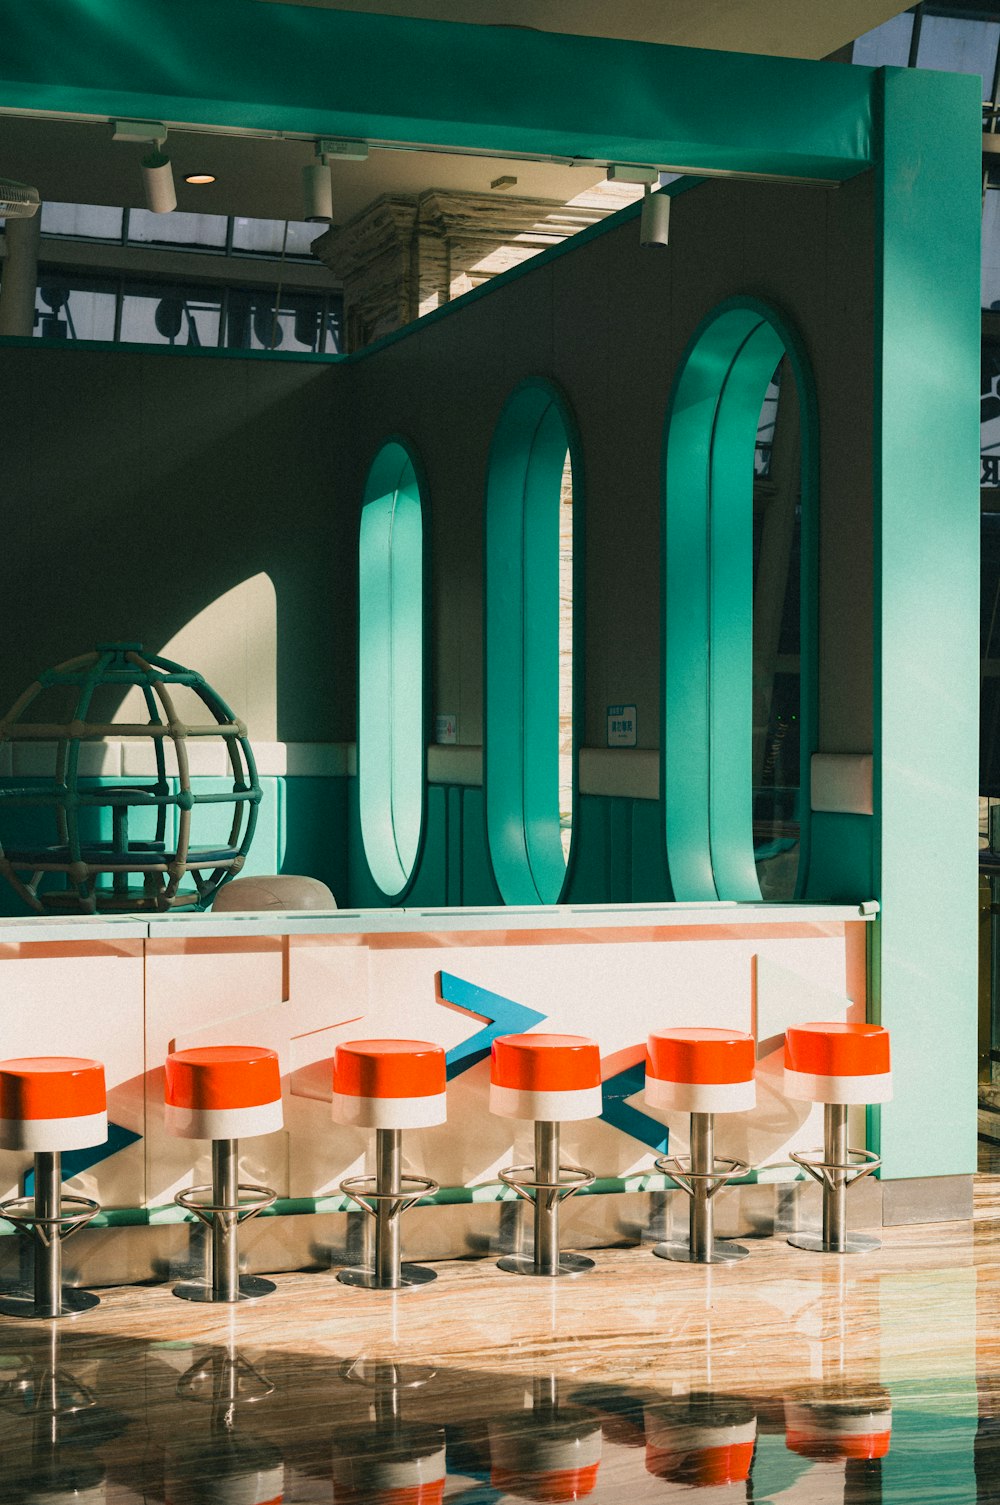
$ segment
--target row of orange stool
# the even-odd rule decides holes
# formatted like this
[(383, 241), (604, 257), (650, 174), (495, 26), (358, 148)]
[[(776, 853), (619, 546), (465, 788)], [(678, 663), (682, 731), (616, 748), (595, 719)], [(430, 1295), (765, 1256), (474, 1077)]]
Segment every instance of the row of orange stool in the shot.
[[(277, 1201), (276, 1191), (238, 1181), (239, 1139), (274, 1132), (283, 1124), (278, 1054), (257, 1046), (213, 1046), (171, 1053), (166, 1062), (165, 1091), (167, 1131), (212, 1142), (213, 1182), (177, 1193), (176, 1202), (211, 1229), (210, 1280), (177, 1285), (175, 1294), (189, 1300), (231, 1303), (269, 1294), (273, 1282), (239, 1274), (238, 1226)], [(35, 1154), (35, 1196), (0, 1204), (0, 1215), (35, 1241), (34, 1292), (0, 1299), (0, 1313), (47, 1318), (68, 1315), (97, 1304), (95, 1294), (62, 1287), (61, 1246), (64, 1238), (97, 1215), (97, 1202), (61, 1193), (61, 1153), (101, 1144), (108, 1138), (104, 1067), (97, 1061), (57, 1056), (0, 1062), (0, 1147)], [(441, 1124), (446, 1118), (446, 1062), (442, 1046), (415, 1040), (361, 1040), (337, 1046), (333, 1074), (333, 1117), (341, 1123), (376, 1131), (376, 1175), (342, 1181), (341, 1190), (375, 1220), (374, 1265), (341, 1269), (338, 1280), (383, 1290), (427, 1283), (435, 1272), (400, 1260), (399, 1220), (403, 1211), (439, 1188), (432, 1180), (402, 1173), (402, 1130)], [(516, 1273), (548, 1277), (579, 1273), (594, 1266), (591, 1259), (559, 1250), (559, 1209), (563, 1199), (595, 1181), (594, 1173), (560, 1163), (560, 1125), (599, 1116), (603, 1107), (599, 1045), (584, 1036), (517, 1033), (497, 1038), (492, 1045), (490, 1107), (495, 1114), (534, 1122), (535, 1163), (501, 1170), (501, 1180), (534, 1205), (534, 1253), (505, 1256), (499, 1267)], [(727, 1182), (750, 1171), (748, 1163), (715, 1157), (714, 1114), (750, 1110), (755, 1104), (755, 1045), (749, 1034), (718, 1029), (676, 1028), (648, 1037), (645, 1099), (652, 1108), (691, 1114), (690, 1155), (655, 1161), (691, 1197), (689, 1239), (658, 1244), (654, 1254), (701, 1264), (744, 1258), (747, 1250), (713, 1235), (713, 1197)], [(844, 1197), (849, 1183), (878, 1167), (878, 1156), (846, 1147), (847, 1105), (885, 1101), (890, 1094), (889, 1043), (886, 1030), (869, 1024), (820, 1023), (790, 1028), (785, 1037), (785, 1094), (827, 1106), (823, 1155), (798, 1153), (792, 1158), (824, 1185), (823, 1236), (794, 1235), (790, 1241), (802, 1247), (845, 1254), (878, 1243), (846, 1232)]]

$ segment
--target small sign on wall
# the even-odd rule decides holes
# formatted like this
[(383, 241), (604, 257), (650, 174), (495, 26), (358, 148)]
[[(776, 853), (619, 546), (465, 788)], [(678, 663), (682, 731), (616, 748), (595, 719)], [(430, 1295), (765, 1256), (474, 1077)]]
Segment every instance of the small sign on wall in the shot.
[(452, 713), (442, 713), (435, 716), (435, 742), (439, 745), (452, 745), (457, 743), (457, 716)]
[(613, 705), (607, 707), (607, 746), (612, 747), (636, 747), (637, 718), (635, 705)]

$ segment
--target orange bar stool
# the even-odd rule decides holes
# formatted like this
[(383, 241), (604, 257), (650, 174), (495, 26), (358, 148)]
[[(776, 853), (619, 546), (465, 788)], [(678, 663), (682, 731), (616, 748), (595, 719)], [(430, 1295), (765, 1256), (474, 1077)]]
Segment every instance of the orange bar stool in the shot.
[[(693, 1392), (686, 1396), (646, 1407), (644, 1416), (646, 1445), (645, 1466), (651, 1475), (666, 1482), (699, 1489), (744, 1484), (749, 1477), (757, 1434), (757, 1417), (753, 1405), (743, 1399), (704, 1392)], [(731, 1498), (728, 1490), (723, 1499)]]
[(690, 1199), (689, 1240), (670, 1240), (657, 1245), (652, 1252), (660, 1257), (683, 1262), (724, 1263), (745, 1259), (748, 1252), (743, 1246), (714, 1238), (714, 1197), (732, 1178), (747, 1174), (750, 1168), (746, 1162), (716, 1157), (714, 1150), (714, 1114), (751, 1110), (756, 1105), (754, 1038), (742, 1032), (708, 1027), (681, 1027), (649, 1035), (647, 1046), (645, 1101), (652, 1108), (690, 1113), (690, 1156), (665, 1156), (654, 1161), (657, 1168), (674, 1179)]
[(789, 1236), (788, 1243), (814, 1252), (861, 1253), (881, 1246), (879, 1238), (847, 1231), (846, 1194), (848, 1187), (880, 1167), (880, 1158), (871, 1151), (847, 1148), (847, 1110), (849, 1105), (866, 1105), (890, 1101), (892, 1093), (889, 1032), (882, 1027), (867, 1023), (821, 1022), (788, 1028), (785, 1037), (784, 1068), (784, 1095), (797, 1100), (824, 1104), (824, 1149), (792, 1153), (790, 1158), (823, 1186), (823, 1234), (799, 1233)]
[(445, 1052), (441, 1046), (423, 1040), (377, 1039), (352, 1041), (337, 1046), (334, 1057), (332, 1111), (335, 1122), (355, 1127), (376, 1129), (376, 1176), (350, 1177), (341, 1182), (340, 1190), (375, 1220), (374, 1265), (343, 1268), (336, 1278), (346, 1284), (372, 1289), (399, 1289), (428, 1283), (436, 1278), (435, 1270), (400, 1261), (400, 1220), (402, 1213), (438, 1190), (438, 1184), (429, 1178), (402, 1173), (402, 1129), (430, 1127), (447, 1121)]
[(34, 1296), (10, 1295), (0, 1300), (0, 1313), (27, 1318), (49, 1319), (78, 1314), (99, 1304), (97, 1294), (62, 1286), (62, 1242), (89, 1222), (101, 1210), (98, 1203), (90, 1199), (62, 1194), (61, 1152), (103, 1145), (108, 1137), (104, 1064), (87, 1058), (65, 1057), (14, 1058), (0, 1063), (0, 1148), (34, 1153), (34, 1198), (17, 1198), (0, 1205), (0, 1215), (34, 1243)]
[(540, 1375), (531, 1381), (531, 1407), (489, 1422), (490, 1466), (490, 1486), (504, 1496), (551, 1505), (588, 1498), (597, 1488), (603, 1441), (601, 1419), (592, 1412), (573, 1404), (561, 1404), (555, 1375)]
[(239, 1139), (280, 1131), (283, 1121), (279, 1061), (276, 1051), (256, 1046), (208, 1046), (174, 1052), (167, 1056), (165, 1078), (166, 1128), (175, 1136), (212, 1141), (212, 1184), (192, 1187), (176, 1194), (174, 1201), (212, 1229), (209, 1280), (176, 1285), (173, 1294), (189, 1301), (230, 1303), (261, 1298), (275, 1290), (273, 1281), (239, 1274), (238, 1226), (272, 1205), (278, 1194), (267, 1187), (238, 1182)]
[(559, 1207), (564, 1200), (596, 1179), (593, 1172), (560, 1164), (560, 1123), (599, 1117), (602, 1110), (601, 1069), (598, 1043), (583, 1036), (534, 1033), (500, 1036), (492, 1042), (490, 1110), (497, 1115), (534, 1121), (535, 1165), (509, 1167), (499, 1173), (501, 1180), (534, 1206), (534, 1254), (504, 1256), (498, 1263), (502, 1270), (518, 1274), (550, 1277), (579, 1274), (594, 1267), (594, 1261), (579, 1254), (559, 1252)]
[(786, 1396), (784, 1401), (785, 1441), (789, 1450), (814, 1462), (837, 1461), (868, 1463), (885, 1457), (890, 1452), (892, 1424), (891, 1398), (889, 1392), (879, 1387), (866, 1391), (839, 1385), (829, 1385), (815, 1391)]

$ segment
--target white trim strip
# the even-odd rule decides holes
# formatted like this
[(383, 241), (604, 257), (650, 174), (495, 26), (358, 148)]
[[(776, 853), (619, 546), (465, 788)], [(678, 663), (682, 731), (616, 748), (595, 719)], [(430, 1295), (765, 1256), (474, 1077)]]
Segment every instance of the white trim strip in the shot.
[(735, 1083), (690, 1083), (666, 1081), (647, 1074), (644, 1094), (647, 1105), (655, 1109), (688, 1113), (723, 1113), (749, 1111), (756, 1106), (756, 1088), (754, 1080)]
[(670, 1453), (691, 1453), (731, 1447), (753, 1442), (757, 1432), (756, 1418), (740, 1425), (699, 1426), (691, 1424), (674, 1424), (664, 1421), (658, 1422), (648, 1409), (645, 1413), (645, 1434), (647, 1443), (659, 1450)]
[(364, 1097), (334, 1092), (330, 1103), (334, 1121), (348, 1126), (379, 1129), (401, 1129), (429, 1127), (446, 1122), (447, 1117), (447, 1093), (410, 1097)]
[(266, 1104), (221, 1109), (203, 1109), (182, 1107), (170, 1104), (165, 1104), (165, 1124), (168, 1132), (179, 1137), (208, 1140), (239, 1139), (274, 1133), (283, 1127), (283, 1102), (279, 1099)]
[(784, 1071), (784, 1095), (789, 1098), (802, 1101), (854, 1105), (869, 1105), (890, 1101), (892, 1097), (892, 1078), (890, 1073), (860, 1076), (822, 1076), (794, 1071), (786, 1067)]
[(0, 1149), (48, 1153), (90, 1148), (104, 1144), (108, 1138), (107, 1113), (103, 1111), (95, 1114), (39, 1119), (0, 1119)]
[(602, 1092), (600, 1086), (576, 1090), (546, 1091), (513, 1088), (490, 1083), (490, 1111), (496, 1115), (532, 1121), (557, 1122), (586, 1120), (599, 1117), (602, 1110)]

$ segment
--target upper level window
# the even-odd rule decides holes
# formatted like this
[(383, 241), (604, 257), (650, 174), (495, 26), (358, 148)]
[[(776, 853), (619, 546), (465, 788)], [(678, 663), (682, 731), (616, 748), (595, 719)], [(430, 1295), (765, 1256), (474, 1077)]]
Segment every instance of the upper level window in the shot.
[(490, 453), (485, 520), (486, 662), (486, 804), (489, 851), (498, 887), (506, 904), (557, 903), (565, 886), (572, 835), (574, 747), (574, 626), (580, 607), (574, 599), (574, 533), (579, 523), (578, 476), (568, 410), (553, 385), (534, 379), (517, 388), (501, 414)]
[(399, 897), (412, 877), (420, 844), (423, 820), (425, 737), (423, 559), (422, 491), (411, 452), (395, 439), (382, 446), (371, 468), (364, 492), (359, 539), (359, 661), (358, 766), (361, 829), (366, 859), (374, 881), (387, 897)]

